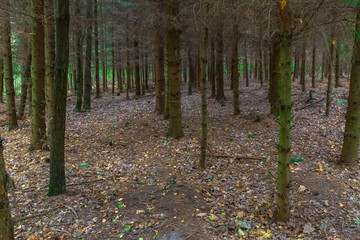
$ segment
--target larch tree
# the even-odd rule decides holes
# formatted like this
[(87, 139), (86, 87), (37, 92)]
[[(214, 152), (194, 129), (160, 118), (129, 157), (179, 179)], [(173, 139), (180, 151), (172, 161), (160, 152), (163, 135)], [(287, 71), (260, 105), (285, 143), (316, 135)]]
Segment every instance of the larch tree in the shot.
[(236, 115), (240, 114), (239, 97), (239, 78), (238, 63), (239, 65), (238, 46), (239, 36), (238, 29), (239, 27), (237, 23), (235, 18), (235, 22), (233, 26), (233, 30), (232, 49), (231, 70), (231, 79), (233, 90), (233, 96), (234, 100), (233, 107), (233, 114)]
[(44, 24), (43, 20), (44, 14), (44, 0), (31, 0), (32, 24), (33, 33), (32, 34), (32, 70), (31, 74), (32, 80), (32, 129), (31, 144), (30, 149), (33, 150), (42, 148), (46, 137), (45, 106), (45, 43)]
[[(18, 126), (16, 114), (15, 97), (14, 83), (13, 66), (12, 48), (11, 39), (11, 24), (10, 13), (7, 11), (4, 12), (5, 18), (3, 21), (2, 43), (5, 49), (3, 53), (4, 61), (3, 59), (4, 69), (4, 75), (6, 91), (7, 103), (8, 111), (7, 109), (8, 123), (8, 130), (12, 130)], [(9, 0), (6, 0), (5, 3), (8, 8), (10, 8), (10, 4)]]
[(165, 111), (165, 79), (164, 58), (164, 42), (162, 34), (156, 30), (155, 37), (156, 61), (156, 88), (155, 111), (158, 115), (163, 115)]
[(181, 100), (180, 77), (180, 32), (177, 25), (178, 25), (179, 3), (178, 0), (170, 0), (166, 2), (166, 10), (169, 17), (170, 26), (168, 26), (166, 40), (167, 67), (168, 87), (168, 96), (169, 122), (169, 126), (168, 130), (167, 135), (174, 138), (181, 138), (183, 135), (182, 125), (181, 106)]
[(338, 163), (347, 164), (355, 164), (359, 159), (359, 152), (360, 130), (360, 36), (360, 1), (355, 1), (357, 2), (356, 11), (357, 16), (356, 21), (356, 25), (354, 37), (355, 41), (353, 52), (352, 66), (351, 70), (350, 83), (349, 95), (348, 100), (348, 106), (346, 114), (346, 122), (345, 127), (344, 138), (342, 147), (341, 156)]
[(70, 20), (69, 7), (69, 0), (58, 0), (57, 3), (56, 30), (56, 55), (55, 78), (53, 98), (54, 104), (53, 109), (53, 125), (51, 133), (50, 165), (50, 179), (49, 183), (48, 196), (53, 196), (66, 192), (65, 169), (65, 161), (64, 157), (65, 137), (66, 109), (67, 85), (67, 77), (69, 61), (69, 24)]
[(95, 64), (95, 90), (96, 94), (95, 98), (100, 98), (100, 85), (99, 66), (99, 39), (98, 20), (98, 4), (97, 0), (94, 0), (94, 48), (95, 54), (94, 58)]

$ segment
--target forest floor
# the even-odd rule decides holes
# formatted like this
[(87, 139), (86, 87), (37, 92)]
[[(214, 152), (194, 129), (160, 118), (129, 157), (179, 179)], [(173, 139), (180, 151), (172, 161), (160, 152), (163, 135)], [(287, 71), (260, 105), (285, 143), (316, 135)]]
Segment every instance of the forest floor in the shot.
[(346, 88), (335, 89), (330, 118), (324, 116), (325, 96), (325, 86), (318, 87), (313, 94), (314, 100), (308, 100), (309, 92), (302, 93), (298, 85), (293, 88), (292, 154), (298, 162), (291, 164), (291, 219), (286, 223), (275, 221), (276, 212), (275, 191), (276, 187), (278, 126), (277, 119), (269, 114), (266, 89), (257, 87), (242, 88), (240, 96), (241, 112), (240, 116), (233, 116), (231, 91), (225, 92), (228, 100), (221, 104), (212, 99), (208, 99), (208, 148), (207, 169), (203, 171), (198, 170), (200, 125), (200, 95), (196, 91), (191, 97), (183, 93), (182, 104), (184, 135), (179, 141), (166, 137), (167, 121), (153, 113), (154, 105), (154, 94), (126, 101), (124, 95), (118, 96), (105, 95), (92, 101), (91, 112), (73, 113), (74, 98), (69, 96), (66, 134), (66, 158), (67, 194), (50, 198), (46, 196), (49, 171), (49, 151), (28, 151), (31, 132), (31, 123), (29, 119), (20, 121), (20, 127), (10, 133), (5, 130), (6, 117), (4, 112), (0, 117), (2, 128), (2, 136), (5, 140), (5, 156), (8, 170), (15, 182), (16, 188), (10, 195), (16, 238), (29, 240), (46, 239), (159, 239), (183, 240), (212, 239), (237, 239), (241, 238), (256, 239), (360, 239), (360, 177), (359, 164), (352, 166), (340, 166), (336, 163), (341, 151), (347, 92)]

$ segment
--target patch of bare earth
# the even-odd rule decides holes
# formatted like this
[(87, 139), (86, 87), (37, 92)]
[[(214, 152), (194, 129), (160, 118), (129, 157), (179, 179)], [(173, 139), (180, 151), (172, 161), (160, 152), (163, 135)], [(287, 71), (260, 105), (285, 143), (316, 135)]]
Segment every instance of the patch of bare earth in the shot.
[[(216, 103), (212, 98), (208, 101), (209, 121), (208, 155), (207, 169), (201, 172), (197, 167), (200, 130), (200, 94), (195, 92), (192, 96), (183, 95), (183, 121), (185, 137), (179, 140), (166, 138), (167, 121), (153, 113), (154, 96), (146, 96), (128, 101), (122, 97), (106, 95), (93, 101), (93, 108), (90, 112), (72, 113), (73, 99), (69, 98), (66, 138), (66, 152), (67, 194), (48, 198), (46, 192), (49, 171), (48, 152), (42, 151), (28, 152), (31, 120), (20, 121), (20, 127), (12, 132), (1, 131), (5, 141), (5, 155), (9, 172), (15, 181), (16, 189), (10, 194), (17, 239), (184, 239), (237, 239), (242, 232), (248, 239), (357, 239), (360, 234), (360, 226), (353, 220), (360, 217), (360, 178), (359, 165), (340, 167), (335, 163), (340, 154), (346, 107), (340, 100), (346, 96), (346, 88), (335, 89), (332, 112), (330, 118), (324, 117), (324, 85), (314, 92), (314, 99), (310, 100), (308, 92), (301, 93), (296, 85), (293, 92), (294, 110), (292, 137), (292, 152), (294, 156), (302, 157), (305, 161), (292, 164), (291, 201), (291, 218), (288, 223), (275, 222), (276, 210), (275, 194), (277, 169), (277, 119), (269, 114), (266, 90), (258, 87), (242, 88), (240, 97), (241, 113), (238, 117), (232, 115), (231, 91), (227, 92), (227, 101), (223, 104)], [(4, 112), (0, 118), (2, 124), (6, 120)]]

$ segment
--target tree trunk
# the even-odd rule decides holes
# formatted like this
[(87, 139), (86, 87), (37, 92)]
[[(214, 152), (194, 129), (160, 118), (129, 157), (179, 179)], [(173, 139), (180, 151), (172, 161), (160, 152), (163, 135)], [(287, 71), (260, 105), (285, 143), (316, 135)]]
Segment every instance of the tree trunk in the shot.
[[(76, 42), (76, 78), (75, 83), (76, 93), (76, 97), (75, 106), (73, 111), (76, 112), (81, 112), (82, 107), (83, 87), (83, 34), (81, 29), (81, 25), (77, 25), (77, 30), (75, 34)], [(81, 0), (77, 0), (76, 3), (76, 7), (75, 12), (77, 16), (81, 16)]]
[[(169, 128), (167, 134), (169, 136), (177, 139), (183, 136), (182, 126), (181, 107), (181, 100), (180, 77), (180, 33), (176, 26), (171, 26), (167, 31), (167, 38), (166, 42), (167, 52), (167, 60), (168, 64), (167, 68), (168, 72), (168, 91), (169, 123)], [(171, 17), (176, 18), (179, 13), (179, 4), (178, 0), (168, 0), (166, 2), (167, 12)]]
[(83, 109), (87, 111), (91, 109), (91, 98), (92, 82), (91, 72), (92, 50), (92, 37), (93, 31), (92, 33), (93, 27), (92, 29), (93, 21), (92, 23), (93, 11), (93, 1), (91, 1), (93, 0), (87, 1), (87, 7), (86, 16), (87, 22), (86, 45), (85, 67), (84, 86), (84, 96)]
[(114, 32), (114, 28), (112, 28), (112, 45), (111, 50), (112, 48), (111, 52), (112, 56), (112, 93), (114, 96), (115, 92), (115, 78), (116, 73), (115, 56), (115, 41)]
[(295, 51), (294, 64), (294, 69), (292, 81), (295, 82), (298, 77), (299, 71), (299, 62), (298, 51)]
[(257, 65), (258, 67), (258, 75), (260, 83), (260, 86), (263, 87), (264, 76), (263, 71), (263, 58), (262, 45), (263, 44), (259, 43), (259, 57)]
[(272, 40), (272, 44), (270, 56), (271, 60), (270, 61), (270, 76), (268, 97), (270, 105), (270, 111), (272, 115), (278, 116), (280, 111), (280, 107), (279, 102), (280, 98), (279, 94), (280, 75), (279, 77), (280, 69), (280, 50), (279, 35), (275, 33)]
[(328, 80), (327, 91), (326, 102), (326, 106), (325, 115), (329, 117), (331, 105), (331, 99), (333, 84), (332, 76), (333, 64), (334, 45), (335, 44), (337, 44), (333, 41), (334, 37), (334, 34), (332, 34), (331, 37), (330, 50), (328, 68)]
[(27, 52), (25, 64), (23, 70), (21, 81), (21, 91), (19, 107), (18, 111), (18, 115), (19, 119), (23, 119), (25, 115), (26, 100), (27, 98), (28, 93), (29, 81), (31, 81), (31, 61), (32, 57), (31, 42), (29, 42), (27, 46)]
[(67, 86), (67, 77), (69, 61), (69, 24), (70, 20), (69, 7), (69, 0), (58, 0), (57, 5), (56, 30), (57, 28), (56, 37), (56, 59), (55, 74), (54, 93), (53, 98), (54, 102), (53, 115), (53, 126), (51, 134), (50, 168), (50, 179), (49, 183), (48, 196), (54, 196), (66, 192), (65, 165), (64, 153), (65, 141), (66, 110)]
[(192, 57), (192, 53), (190, 43), (189, 41), (188, 46), (188, 50), (187, 54), (189, 65), (189, 72), (188, 89), (188, 95), (192, 95), (192, 89), (193, 83), (195, 79), (195, 71), (193, 62)]
[(2, 53), (0, 56), (0, 102), (3, 103), (3, 99), (4, 85), (4, 57)]
[(314, 36), (314, 40), (312, 52), (312, 88), (315, 88), (316, 86), (316, 39)]
[[(15, 95), (14, 84), (12, 54), (11, 37), (11, 33), (10, 12), (4, 12), (5, 19), (3, 23), (3, 36), (4, 56), (4, 75), (6, 91), (7, 103), (8, 112), (7, 110), (8, 124), (8, 130), (10, 131), (18, 126), (17, 121), (16, 112), (15, 99)], [(10, 8), (10, 4), (8, 0), (4, 3)]]
[(244, 71), (246, 83), (246, 87), (249, 87), (249, 69), (247, 49), (247, 45), (245, 41), (245, 49), (244, 64)]
[(323, 81), (325, 77), (326, 61), (326, 51), (324, 48), (322, 58), (322, 62), (321, 77), (321, 81)]
[[(306, 88), (306, 36), (305, 36), (304, 36), (302, 48), (301, 64), (300, 81), (301, 86), (302, 90), (302, 92), (305, 92)], [(304, 34), (306, 35), (306, 33)]]
[(165, 82), (164, 61), (164, 44), (163, 37), (161, 33), (162, 32), (157, 31), (156, 34), (155, 38), (156, 50), (156, 91), (155, 110), (156, 114), (161, 115), (165, 114)]
[(335, 65), (335, 88), (341, 87), (340, 86), (340, 52), (339, 47), (340, 47), (338, 43), (336, 48)]
[(14, 239), (14, 227), (13, 222), (11, 217), (11, 213), (8, 196), (7, 187), (8, 175), (6, 171), (3, 150), (3, 141), (0, 136), (0, 192), (0, 210), (1, 208), (0, 215), (0, 240), (10, 240)]
[(95, 98), (100, 98), (100, 85), (99, 66), (99, 39), (98, 20), (98, 5), (97, 0), (94, 0), (94, 41), (95, 61), (95, 84), (96, 82), (95, 90), (96, 94)]
[(232, 49), (231, 70), (231, 81), (233, 85), (233, 96), (234, 100), (233, 107), (233, 111), (234, 115), (236, 115), (240, 114), (239, 99), (239, 75), (238, 66), (239, 62), (238, 51), (238, 40), (239, 42), (238, 24), (234, 24), (233, 29)]
[(54, 14), (55, 0), (48, 0), (44, 1), (45, 5), (45, 12), (44, 10), (45, 16), (45, 93), (46, 107), (45, 111), (46, 119), (46, 127), (47, 125), (46, 134), (48, 138), (49, 136), (52, 125), (52, 110), (53, 104), (52, 100), (54, 79), (55, 55), (55, 19)]
[[(344, 134), (344, 138), (341, 155), (339, 163), (348, 164), (356, 164), (359, 159), (359, 150), (360, 128), (360, 40), (357, 36), (357, 34), (355, 34), (355, 42), (353, 52), (353, 57), (350, 80), (350, 85), (348, 102), (348, 106), (346, 116), (345, 130)], [(360, 7), (358, 4), (356, 8), (357, 12), (356, 27), (355, 33), (359, 33), (360, 31)]]
[(213, 37), (211, 39), (211, 46), (210, 61), (209, 76), (211, 87), (211, 98), (215, 98), (216, 96), (216, 81), (215, 83), (216, 77), (216, 69), (215, 46), (215, 41)]
[(290, 139), (291, 121), (291, 61), (291, 19), (289, 7), (290, 3), (290, 0), (288, 0), (286, 5), (281, 7), (280, 12), (280, 67), (279, 71), (280, 79), (280, 101), (279, 134), (279, 151), (278, 170), (277, 193), (277, 206), (278, 220), (284, 222), (288, 221), (289, 215), (289, 211), (290, 173), (289, 163), (291, 152), (291, 143)]
[(222, 27), (220, 27), (217, 32), (216, 43), (216, 89), (217, 91), (216, 96), (216, 100), (220, 102), (226, 100), (226, 99), (224, 91), (224, 70), (223, 51), (223, 31)]
[(141, 95), (141, 90), (140, 73), (140, 64), (139, 47), (139, 42), (137, 33), (136, 32), (134, 43), (134, 51), (135, 69), (135, 94), (137, 97)]
[(131, 73), (130, 58), (130, 54), (129, 47), (130, 49), (129, 40), (129, 31), (128, 26), (127, 24), (126, 31), (126, 65), (126, 100), (128, 100), (130, 99), (129, 95), (129, 91), (131, 82)]
[(206, 76), (207, 59), (208, 47), (208, 29), (206, 26), (205, 30), (203, 44), (203, 48), (201, 52), (201, 77), (202, 75), (201, 84), (201, 138), (200, 155), (199, 168), (201, 169), (205, 169), (206, 161), (206, 157), (207, 135), (207, 88), (206, 83), (207, 85)]
[(33, 31), (32, 38), (32, 106), (32, 132), (31, 145), (30, 149), (34, 150), (42, 148), (46, 135), (45, 110), (45, 89), (44, 91), (45, 83), (45, 53), (44, 30), (43, 20), (44, 12), (44, 0), (31, 0), (32, 18)]

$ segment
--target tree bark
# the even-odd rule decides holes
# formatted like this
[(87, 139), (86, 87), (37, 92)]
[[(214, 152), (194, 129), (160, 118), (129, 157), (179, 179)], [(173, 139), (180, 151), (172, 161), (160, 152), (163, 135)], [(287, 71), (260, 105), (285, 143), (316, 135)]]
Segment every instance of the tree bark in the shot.
[(65, 141), (66, 110), (67, 86), (67, 77), (69, 61), (69, 24), (70, 20), (69, 7), (69, 0), (57, 0), (56, 35), (56, 55), (55, 78), (53, 100), (54, 100), (53, 115), (53, 125), (51, 133), (50, 167), (50, 179), (49, 183), (48, 196), (54, 196), (66, 192), (65, 165), (64, 153)]
[(272, 44), (270, 56), (271, 60), (270, 61), (270, 75), (269, 88), (268, 97), (270, 105), (270, 111), (272, 115), (278, 116), (280, 111), (280, 101), (279, 103), (280, 97), (279, 93), (280, 75), (279, 77), (280, 69), (280, 48), (279, 35), (275, 33), (272, 39)]
[(53, 104), (52, 100), (54, 79), (55, 55), (55, 25), (54, 8), (55, 0), (48, 0), (44, 1), (45, 5), (45, 12), (44, 10), (45, 16), (45, 95), (46, 105), (45, 112), (46, 118), (46, 125), (47, 127), (46, 134), (48, 138), (49, 136), (52, 125), (52, 110)]
[(25, 64), (22, 72), (21, 87), (21, 91), (19, 107), (18, 112), (18, 118), (21, 119), (25, 116), (26, 98), (27, 100), (28, 93), (29, 83), (31, 80), (31, 64), (32, 56), (31, 43), (30, 41), (27, 45), (27, 52)]
[(155, 110), (156, 114), (161, 115), (165, 114), (165, 82), (164, 61), (164, 44), (163, 37), (160, 31), (157, 31), (155, 36), (156, 52), (156, 91)]
[(206, 76), (207, 59), (208, 45), (208, 29), (206, 26), (205, 30), (203, 42), (203, 48), (201, 52), (201, 138), (200, 155), (199, 168), (201, 169), (205, 169), (206, 163), (206, 158), (207, 136), (207, 88), (206, 83), (207, 85)]
[[(8, 125), (9, 132), (18, 126), (16, 114), (15, 97), (14, 83), (13, 70), (12, 49), (11, 40), (11, 33), (10, 12), (4, 12), (4, 18), (5, 16), (3, 27), (3, 36), (4, 56), (4, 75), (6, 91), (7, 103), (8, 112), (7, 110)], [(6, 4), (10, 9), (10, 1), (6, 0)]]
[(341, 87), (340, 86), (340, 57), (339, 42), (336, 47), (336, 51), (335, 55), (336, 53), (335, 60), (335, 88)]
[(46, 135), (45, 108), (45, 89), (44, 91), (45, 83), (45, 53), (44, 30), (43, 20), (44, 12), (44, 0), (31, 0), (32, 18), (33, 31), (32, 40), (32, 108), (32, 132), (31, 145), (30, 149), (34, 150), (42, 148)]
[(211, 39), (211, 45), (210, 61), (209, 76), (211, 87), (211, 98), (215, 98), (216, 96), (216, 81), (215, 83), (216, 77), (216, 67), (215, 62), (216, 64), (215, 51), (215, 41), (213, 37)]
[(238, 24), (234, 24), (233, 29), (232, 49), (231, 70), (231, 80), (233, 87), (233, 96), (234, 100), (233, 107), (233, 114), (236, 115), (240, 114), (239, 97), (239, 78), (238, 63), (239, 65), (238, 46), (239, 37), (238, 28)]
[(96, 94), (95, 98), (100, 98), (100, 85), (99, 66), (99, 39), (98, 20), (98, 5), (97, 0), (94, 0), (94, 48), (95, 54), (94, 58), (95, 62), (95, 85), (96, 83), (95, 90)]
[(136, 32), (135, 36), (134, 45), (134, 51), (135, 69), (135, 94), (137, 97), (141, 95), (141, 90), (140, 73), (140, 64), (139, 47), (139, 42), (138, 35)]
[(332, 34), (331, 37), (330, 50), (328, 68), (328, 80), (327, 91), (326, 102), (326, 106), (325, 115), (329, 117), (331, 105), (331, 99), (333, 84), (332, 76), (333, 64), (334, 45), (335, 44), (337, 44), (333, 41), (334, 37), (334, 34)]
[[(346, 116), (345, 130), (344, 134), (344, 138), (341, 155), (338, 163), (347, 164), (356, 164), (359, 159), (359, 152), (360, 130), (360, 41), (359, 37), (355, 34), (355, 42), (353, 52), (353, 57), (350, 80), (350, 85), (348, 102), (348, 106)], [(356, 8), (357, 15), (356, 24), (356, 28), (355, 33), (359, 33), (360, 31), (360, 7), (358, 4)]]
[[(168, 90), (169, 128), (167, 134), (169, 136), (177, 139), (183, 136), (182, 126), (181, 107), (181, 100), (180, 77), (180, 33), (176, 26), (171, 26), (167, 31), (167, 38), (166, 42), (167, 52), (167, 60), (168, 64), (167, 68), (168, 72)], [(166, 3), (167, 11), (168, 15), (172, 18), (176, 18), (179, 13), (179, 4), (178, 0), (167, 0)]]
[(314, 40), (312, 52), (312, 88), (315, 88), (316, 86), (316, 39), (314, 36)]
[(92, 33), (93, 28), (92, 27), (93, 23), (92, 19), (93, 15), (93, 1), (92, 0), (88, 1), (87, 0), (87, 5), (86, 16), (88, 27), (87, 25), (86, 42), (86, 50), (85, 63), (84, 90), (84, 94), (83, 109), (87, 111), (91, 109), (91, 98), (92, 82), (91, 72), (92, 50), (92, 42), (93, 36), (92, 38), (93, 31)]
[(291, 131), (291, 110), (292, 106), (291, 99), (291, 19), (289, 7), (290, 3), (290, 0), (288, 0), (285, 6), (281, 5), (280, 10), (280, 72), (280, 114), (279, 121), (279, 153), (278, 170), (277, 193), (277, 216), (279, 221), (285, 222), (289, 219), (290, 198), (289, 200), (290, 186), (290, 172), (289, 163), (291, 152), (290, 129)]
[[(302, 47), (301, 64), (300, 77), (300, 81), (302, 92), (305, 92), (306, 88), (306, 37), (305, 35), (304, 37)], [(306, 35), (306, 33), (304, 34)]]
[(7, 187), (8, 175), (6, 171), (3, 150), (3, 141), (0, 135), (0, 210), (1, 208), (0, 215), (0, 240), (10, 240), (14, 239), (14, 227), (13, 222), (11, 217), (11, 213), (8, 196)]
[[(75, 106), (73, 111), (76, 112), (81, 112), (82, 107), (83, 87), (83, 34), (80, 23), (77, 27), (77, 31), (75, 32), (76, 50), (76, 78), (75, 83), (76, 93), (76, 97)], [(75, 12), (77, 16), (81, 15), (81, 0), (77, 0), (76, 3), (76, 7)]]
[(224, 69), (223, 50), (223, 31), (222, 27), (220, 27), (217, 32), (216, 41), (216, 91), (217, 89), (216, 96), (216, 100), (220, 102), (226, 100), (226, 99), (224, 91)]

